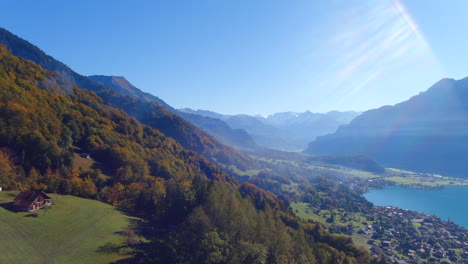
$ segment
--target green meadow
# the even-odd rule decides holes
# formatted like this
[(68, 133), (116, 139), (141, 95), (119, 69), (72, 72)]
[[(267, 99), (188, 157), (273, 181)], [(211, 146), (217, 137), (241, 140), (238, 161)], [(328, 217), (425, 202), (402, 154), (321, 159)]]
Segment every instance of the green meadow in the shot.
[(27, 212), (14, 212), (11, 207), (11, 203), (18, 192), (0, 192), (0, 244), (1, 252), (0, 263), (35, 263), (107, 263), (126, 258), (123, 254), (104, 252), (101, 247), (108, 245), (122, 245), (124, 240), (120, 232), (130, 224), (131, 218), (118, 211), (115, 207), (93, 200), (85, 199), (67, 195), (67, 196), (51, 194), (55, 204), (48, 209), (37, 210), (35, 217)]

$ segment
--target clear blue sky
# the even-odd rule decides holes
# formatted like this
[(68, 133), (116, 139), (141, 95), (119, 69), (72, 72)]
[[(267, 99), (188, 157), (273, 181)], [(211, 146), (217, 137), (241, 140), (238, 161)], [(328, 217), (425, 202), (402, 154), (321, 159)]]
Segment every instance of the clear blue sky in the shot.
[(34, 44), (83, 75), (99, 74), (124, 76), (137, 87), (158, 96), (176, 108), (186, 107), (211, 110), (226, 114), (268, 114), (285, 111), (303, 111), (324, 112), (332, 110), (366, 110), (388, 104), (395, 104), (421, 92), (443, 77), (460, 78), (468, 76), (468, 34), (466, 34), (468, 1), (393, 0), (357, 1), (339, 0), (323, 1), (297, 0), (293, 1), (271, 0), (167, 0), (129, 1), (125, 0), (73, 1), (54, 0), (34, 1), (5, 1), (0, 19), (0, 25)]

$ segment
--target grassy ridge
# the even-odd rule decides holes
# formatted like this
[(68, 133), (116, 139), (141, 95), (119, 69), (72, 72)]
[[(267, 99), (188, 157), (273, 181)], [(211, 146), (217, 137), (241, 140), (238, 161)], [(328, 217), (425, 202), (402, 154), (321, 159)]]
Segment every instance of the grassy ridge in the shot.
[(13, 200), (17, 192), (0, 192), (0, 231), (1, 237), (0, 242), (1, 254), (0, 263), (108, 263), (123, 258), (123, 255), (99, 252), (99, 248), (107, 243), (121, 244), (124, 238), (116, 233), (122, 231), (129, 223), (129, 218), (111, 206), (97, 201), (70, 196), (52, 195), (55, 203), (51, 209), (37, 211), (39, 217), (25, 217), (30, 213), (24, 212), (11, 212), (7, 204)]

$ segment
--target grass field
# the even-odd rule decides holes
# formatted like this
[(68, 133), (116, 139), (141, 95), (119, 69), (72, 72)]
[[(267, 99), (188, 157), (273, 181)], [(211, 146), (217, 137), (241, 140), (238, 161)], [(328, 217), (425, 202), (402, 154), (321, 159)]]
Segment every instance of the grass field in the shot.
[(429, 187), (436, 187), (448, 185), (468, 185), (468, 180), (460, 178), (447, 177), (439, 175), (430, 174), (424, 173), (419, 173), (390, 168), (387, 168), (387, 177), (385, 177), (385, 180), (391, 181), (399, 185), (417, 185)]
[(308, 203), (300, 202), (293, 202), (289, 205), (293, 210), (297, 216), (305, 220), (311, 220), (315, 222), (319, 222), (324, 224), (326, 220), (326, 217), (320, 216), (312, 212), (313, 209), (310, 208)]
[(89, 159), (81, 157), (79, 154), (75, 153), (74, 154), (74, 168), (80, 168), (84, 171), (88, 171), (92, 169), (92, 168), (95, 163), (93, 159)]
[(89, 171), (93, 169), (99, 169), (100, 172), (99, 175), (103, 180), (110, 178), (110, 176), (106, 174), (105, 173), (106, 169), (100, 163), (96, 161), (92, 158), (85, 158), (81, 157), (78, 153), (74, 153), (73, 169), (74, 168), (80, 168), (82, 172), (83, 171)]
[[(365, 226), (361, 223), (368, 220), (359, 213), (348, 213), (345, 223), (340, 222), (344, 220), (342, 220), (340, 213), (336, 212), (334, 224), (341, 225), (345, 225), (349, 223), (352, 223), (356, 232), (351, 236), (354, 242), (354, 243), (367, 249), (369, 246), (367, 243), (370, 238), (368, 235), (360, 234), (357, 233), (357, 230)], [(301, 202), (297, 203), (293, 202), (290, 205), (293, 210), (297, 216), (305, 220), (310, 220), (321, 223), (325, 225), (331, 225), (326, 221), (330, 216), (330, 211), (326, 210), (320, 210), (320, 215), (315, 214), (314, 209), (310, 208), (309, 204)]]
[[(278, 160), (262, 158), (263, 157), (251, 156), (258, 160), (268, 162), (274, 164), (286, 164), (290, 166), (309, 170), (309, 175), (320, 175), (331, 176), (348, 177), (353, 178), (353, 177), (372, 180), (384, 180), (395, 183), (395, 184), (414, 188), (437, 188), (448, 185), (468, 185), (468, 179), (448, 177), (440, 175), (427, 173), (421, 173), (415, 172), (392, 168), (386, 168), (384, 173), (376, 174), (371, 172), (363, 171), (342, 166), (317, 162), (299, 162), (292, 160)], [(241, 175), (251, 176), (259, 171), (252, 171), (249, 173), (243, 172), (237, 173)]]
[(108, 243), (112, 243), (118, 245), (123, 243), (123, 237), (117, 233), (127, 227), (131, 218), (118, 211), (112, 206), (93, 200), (85, 199), (72, 196), (51, 195), (54, 200), (54, 204), (49, 210), (37, 210), (38, 217), (27, 217), (28, 212), (15, 212), (8, 210), (17, 192), (0, 192), (0, 263), (49, 263), (107, 263), (121, 259), (126, 257), (115, 253), (104, 253), (98, 249)]

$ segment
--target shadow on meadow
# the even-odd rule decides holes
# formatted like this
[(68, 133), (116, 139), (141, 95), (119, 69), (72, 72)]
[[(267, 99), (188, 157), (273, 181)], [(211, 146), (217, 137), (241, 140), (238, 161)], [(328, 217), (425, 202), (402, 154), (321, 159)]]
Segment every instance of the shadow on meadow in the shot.
[[(146, 263), (150, 262), (155, 263), (168, 263), (164, 260), (168, 260), (173, 258), (174, 251), (164, 242), (169, 234), (168, 230), (164, 230), (158, 229), (144, 221), (139, 219), (128, 219), (129, 223), (128, 227), (123, 230), (116, 233), (122, 236), (124, 240), (124, 244), (107, 243), (97, 249), (98, 252), (110, 254), (119, 254), (126, 257), (126, 258), (110, 263), (113, 264), (125, 264)], [(146, 242), (148, 241), (157, 241), (155, 242)]]

